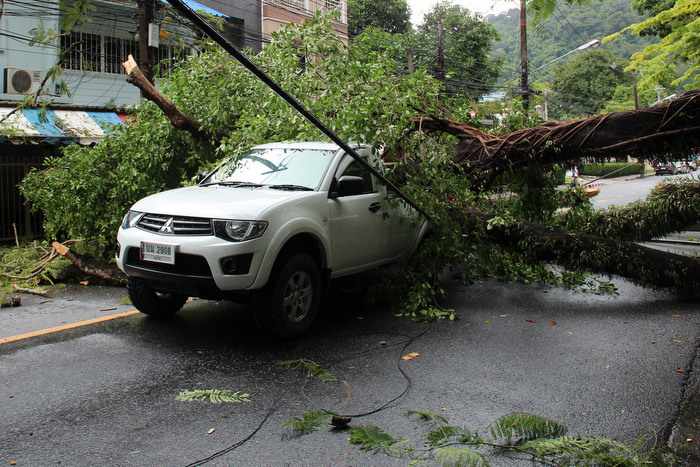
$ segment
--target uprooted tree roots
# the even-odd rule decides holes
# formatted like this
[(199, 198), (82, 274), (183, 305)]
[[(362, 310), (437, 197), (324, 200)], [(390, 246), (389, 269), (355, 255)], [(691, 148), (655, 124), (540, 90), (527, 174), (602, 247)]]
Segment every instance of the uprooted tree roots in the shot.
[(522, 129), (503, 136), (492, 135), (469, 125), (438, 117), (423, 117), (415, 119), (416, 127), (424, 131), (441, 132), (455, 135), (459, 140), (456, 150), (455, 162), (461, 166), (465, 174), (473, 178), (477, 185), (492, 181), (499, 174), (505, 171), (523, 169), (534, 161), (543, 166), (577, 160), (586, 157), (653, 157), (664, 159), (673, 156), (687, 156), (692, 148), (700, 145), (700, 89), (685, 93), (673, 100), (640, 110), (610, 113), (589, 118), (562, 122), (548, 122), (540, 126)]

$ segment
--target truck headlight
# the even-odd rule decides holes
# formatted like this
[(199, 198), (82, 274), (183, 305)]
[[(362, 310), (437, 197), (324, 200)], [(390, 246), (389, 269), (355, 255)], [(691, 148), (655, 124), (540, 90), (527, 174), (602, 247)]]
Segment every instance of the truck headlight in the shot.
[(214, 225), (215, 235), (220, 238), (231, 241), (238, 242), (249, 240), (260, 237), (263, 235), (269, 223), (262, 221), (227, 220), (214, 220)]
[(124, 229), (127, 229), (135, 226), (140, 219), (144, 213), (136, 211), (131, 210), (124, 216), (121, 227)]

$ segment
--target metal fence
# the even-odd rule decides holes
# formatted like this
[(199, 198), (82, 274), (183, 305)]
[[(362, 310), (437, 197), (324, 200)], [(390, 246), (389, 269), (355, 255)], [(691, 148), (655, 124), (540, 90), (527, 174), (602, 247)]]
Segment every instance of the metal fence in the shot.
[(42, 232), (41, 226), (42, 220), (39, 214), (32, 213), (26, 201), (19, 191), (18, 185), (31, 168), (41, 166), (44, 159), (53, 148), (37, 145), (22, 145), (0, 144), (0, 242), (14, 241), (16, 228), (19, 239), (29, 239), (39, 237)]

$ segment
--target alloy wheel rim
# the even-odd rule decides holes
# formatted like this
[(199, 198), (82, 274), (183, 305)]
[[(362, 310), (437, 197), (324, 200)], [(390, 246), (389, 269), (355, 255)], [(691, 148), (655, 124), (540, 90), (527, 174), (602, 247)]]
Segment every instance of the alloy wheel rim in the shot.
[(286, 315), (290, 322), (298, 323), (304, 320), (308, 315), (311, 308), (313, 296), (313, 288), (310, 275), (304, 271), (296, 271), (291, 276), (286, 284), (283, 296), (283, 307)]

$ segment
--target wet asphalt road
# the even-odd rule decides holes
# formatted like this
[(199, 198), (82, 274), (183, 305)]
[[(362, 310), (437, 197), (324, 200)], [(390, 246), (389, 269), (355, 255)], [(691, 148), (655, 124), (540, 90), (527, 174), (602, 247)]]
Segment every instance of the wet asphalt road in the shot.
[[(254, 331), (246, 309), (194, 301), (173, 322), (161, 323), (139, 316), (0, 347), (0, 466), (16, 460), (16, 465), (186, 465), (249, 435), (273, 406), (276, 410), (254, 439), (237, 449), (209, 465), (362, 465), (406, 464), (381, 455), (365, 454), (348, 443), (346, 434), (323, 430), (299, 439), (284, 440), (283, 421), (306, 410), (324, 408), (354, 413), (374, 408), (403, 390), (405, 383), (395, 367), (406, 339), (424, 331), (426, 327), (347, 300), (329, 303), (321, 322), (308, 337), (291, 343), (277, 343)], [(662, 432), (675, 415), (684, 379), (676, 370), (687, 366), (695, 351), (700, 321), (699, 305), (618, 282), (620, 297), (603, 297), (535, 287), (487, 282), (471, 286), (451, 285), (450, 302), (462, 318), (458, 321), (437, 323), (405, 350), (421, 353), (416, 360), (401, 363), (414, 382), (408, 394), (390, 409), (354, 422), (376, 424), (399, 436), (418, 439), (422, 427), (404, 416), (408, 409), (427, 409), (442, 413), (454, 422), (477, 430), (503, 414), (523, 410), (566, 422), (572, 433), (609, 436), (628, 441)], [(237, 405), (215, 405), (174, 400), (181, 389), (223, 388), (250, 392), (252, 403)], [(338, 375), (339, 383), (321, 383), (275, 365), (279, 360), (311, 358)]]
[(690, 177), (697, 179), (700, 173), (697, 171), (691, 174), (687, 174), (670, 176), (661, 176), (651, 175), (640, 178), (637, 177), (625, 180), (615, 179), (605, 179), (598, 182), (601, 186), (601, 190), (600, 194), (592, 199), (593, 206), (597, 208), (602, 209), (615, 205), (623, 205), (646, 198), (653, 188), (661, 182)]

